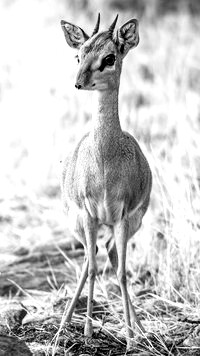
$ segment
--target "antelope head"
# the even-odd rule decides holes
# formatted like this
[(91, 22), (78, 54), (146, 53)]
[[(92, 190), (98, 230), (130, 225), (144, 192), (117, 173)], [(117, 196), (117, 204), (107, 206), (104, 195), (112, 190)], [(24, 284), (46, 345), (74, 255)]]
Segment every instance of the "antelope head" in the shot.
[(76, 56), (79, 67), (75, 86), (77, 89), (94, 90), (113, 90), (119, 86), (122, 63), (122, 61), (130, 49), (135, 47), (139, 44), (138, 22), (136, 19), (132, 19), (127, 22), (114, 33), (114, 31), (118, 17), (118, 14), (110, 26), (107, 31), (99, 32), (100, 18), (100, 14), (98, 14), (97, 22), (91, 36), (88, 36), (82, 28), (63, 20), (61, 22), (61, 26), (64, 32), (65, 38), (69, 46), (77, 50), (77, 54)]

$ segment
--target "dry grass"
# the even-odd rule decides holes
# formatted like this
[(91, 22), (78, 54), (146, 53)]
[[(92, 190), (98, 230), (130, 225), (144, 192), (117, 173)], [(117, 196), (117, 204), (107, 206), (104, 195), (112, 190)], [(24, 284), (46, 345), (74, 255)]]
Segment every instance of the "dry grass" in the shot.
[[(200, 205), (199, 201), (200, 163), (200, 61), (199, 20), (182, 13), (155, 19), (152, 23), (144, 18), (140, 21), (140, 44), (136, 50), (130, 53), (125, 61), (122, 76), (120, 98), (120, 111), (122, 126), (138, 139), (151, 165), (154, 181), (150, 207), (141, 229), (130, 243), (128, 264), (129, 288), (131, 295), (137, 295), (136, 307), (148, 331), (154, 333), (147, 342), (143, 341), (142, 351), (137, 351), (138, 343), (133, 355), (199, 355), (199, 343), (200, 259)], [(67, 11), (62, 1), (58, 3), (53, 0), (45, 2), (18, 0), (8, 3), (2, 2), (0, 6), (0, 117), (0, 157), (1, 161), (0, 218), (2, 281), (8, 279), (6, 263), (13, 262), (9, 269), (12, 279), (24, 290), (32, 288), (40, 294), (43, 289), (48, 290), (51, 307), (53, 295), (62, 299), (66, 293), (61, 287), (68, 274), (69, 261), (54, 246), (48, 256), (48, 263), (37, 254), (47, 244), (69, 236), (66, 228), (59, 195), (60, 162), (83, 132), (88, 130), (90, 123), (90, 93), (77, 93), (74, 88), (76, 65), (73, 54), (66, 45), (59, 24), (61, 17), (76, 22), (86, 29), (92, 27), (87, 18)], [(100, 271), (96, 292), (96, 300), (109, 304), (112, 299), (115, 306), (108, 318), (103, 313), (96, 322), (97, 330), (94, 343), (98, 356), (105, 341), (105, 351), (108, 340), (116, 348), (115, 340), (110, 341), (108, 333), (117, 336), (123, 328), (120, 316), (121, 304), (115, 278), (104, 270), (105, 252), (102, 248), (99, 259)], [(85, 344), (81, 336), (82, 320), (79, 316), (74, 329), (60, 332), (56, 340), (59, 322), (54, 320), (55, 330), (50, 332), (43, 322), (35, 326), (36, 333), (50, 335), (41, 341), (51, 346), (48, 353), (46, 347), (42, 354), (77, 354), (77, 347)], [(27, 259), (25, 267), (32, 278), (24, 278), (22, 273), (19, 277), (14, 252), (22, 255), (30, 252), (39, 259)], [(74, 278), (79, 274), (80, 258), (73, 257), (72, 261)], [(67, 295), (73, 294), (75, 283), (73, 279), (67, 284)], [(45, 303), (41, 311), (32, 299), (32, 307), (36, 313), (44, 313)], [(46, 282), (44, 287), (34, 279), (39, 273)], [(56, 351), (55, 341), (61, 338), (62, 351)], [(120, 14), (120, 22), (126, 21), (131, 14)], [(25, 341), (29, 341), (29, 329), (23, 329)], [(83, 349), (81, 353), (94, 354), (94, 349)], [(108, 350), (103, 355), (118, 355)], [(58, 256), (62, 256), (61, 263), (57, 265)], [(6, 291), (5, 295), (9, 295), (9, 282)], [(30, 302), (26, 301), (30, 313)], [(119, 352), (125, 353), (123, 346)], [(15, 287), (14, 292), (21, 289)]]

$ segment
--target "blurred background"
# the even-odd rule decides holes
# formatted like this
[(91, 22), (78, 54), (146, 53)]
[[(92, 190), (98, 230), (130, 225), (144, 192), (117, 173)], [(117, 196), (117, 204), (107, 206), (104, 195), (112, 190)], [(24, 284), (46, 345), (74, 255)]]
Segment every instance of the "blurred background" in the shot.
[[(171, 256), (177, 253), (176, 247), (182, 248), (178, 263), (188, 269), (192, 261), (199, 259), (200, 202), (199, 197), (200, 169), (200, 50), (200, 2), (196, 0), (81, 0), (1, 0), (0, 5), (0, 208), (0, 241), (1, 251), (9, 253), (22, 246), (28, 246), (54, 238), (67, 236), (60, 194), (60, 182), (61, 162), (75, 143), (90, 126), (90, 93), (77, 91), (74, 87), (77, 66), (74, 51), (67, 46), (60, 25), (61, 19), (77, 24), (90, 34), (96, 22), (97, 13), (101, 11), (101, 28), (105, 29), (119, 12), (118, 27), (134, 16), (140, 21), (140, 42), (138, 47), (129, 53), (123, 64), (119, 101), (121, 123), (123, 128), (133, 134), (139, 142), (150, 163), (154, 177), (154, 182), (150, 207), (145, 219), (144, 227), (139, 234), (140, 239), (147, 239), (148, 243), (141, 246), (141, 254), (147, 263), (164, 264), (164, 259), (156, 258), (162, 249), (169, 252), (167, 266), (172, 266)], [(154, 256), (146, 251), (153, 245)]]

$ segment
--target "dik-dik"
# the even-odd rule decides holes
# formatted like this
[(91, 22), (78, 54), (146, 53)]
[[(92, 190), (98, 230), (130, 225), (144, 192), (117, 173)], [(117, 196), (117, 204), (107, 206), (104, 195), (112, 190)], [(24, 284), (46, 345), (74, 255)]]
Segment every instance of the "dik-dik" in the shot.
[(70, 305), (64, 318), (66, 322), (70, 322), (77, 301), (88, 277), (89, 281), (87, 307), (87, 314), (84, 333), (88, 337), (92, 337), (92, 313), (94, 284), (97, 271), (96, 256), (96, 246), (98, 229), (102, 224), (106, 226), (110, 233), (106, 246), (110, 260), (118, 279), (121, 291), (127, 336), (127, 346), (130, 347), (130, 340), (134, 337), (133, 324), (136, 323), (139, 329), (144, 330), (141, 323), (138, 319), (127, 290), (126, 273), (126, 253), (128, 240), (139, 228), (149, 203), (152, 181), (152, 175), (147, 161), (135, 138), (121, 129), (118, 111), (118, 97), (122, 64), (124, 58), (131, 49), (137, 46), (139, 42), (138, 23), (136, 19), (129, 20), (114, 33), (118, 15), (107, 31), (99, 32), (100, 14), (98, 19), (92, 35), (88, 36), (84, 30), (77, 26), (62, 20), (61, 25), (68, 45), (77, 51), (78, 70), (75, 87), (80, 90), (92, 90), (94, 94), (93, 101), (92, 124), (90, 132), (84, 135), (71, 154), (67, 158), (64, 165), (62, 187), (64, 203), (69, 221), (69, 225), (74, 235), (84, 246), (86, 258), (81, 277)]

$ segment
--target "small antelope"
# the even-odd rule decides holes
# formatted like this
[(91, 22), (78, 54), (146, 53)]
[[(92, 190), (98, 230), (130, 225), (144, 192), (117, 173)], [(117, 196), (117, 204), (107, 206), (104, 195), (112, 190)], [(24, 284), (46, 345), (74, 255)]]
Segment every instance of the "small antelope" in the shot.
[(102, 224), (106, 226), (110, 233), (106, 246), (111, 263), (116, 273), (120, 286), (123, 304), (127, 338), (127, 347), (130, 347), (130, 342), (134, 335), (133, 328), (135, 322), (140, 330), (145, 331), (138, 319), (127, 290), (126, 273), (126, 253), (128, 240), (139, 228), (149, 203), (152, 181), (152, 176), (148, 163), (137, 142), (129, 133), (122, 131), (120, 124), (118, 112), (118, 96), (122, 62), (129, 50), (137, 46), (139, 42), (138, 23), (137, 19), (132, 19), (119, 28), (114, 36), (114, 29), (117, 21), (118, 15), (107, 31), (99, 32), (100, 16), (99, 13), (95, 29), (90, 37), (79, 27), (68, 22), (62, 20), (61, 25), (68, 45), (78, 51), (77, 58), (79, 66), (75, 87), (78, 89), (94, 91), (92, 122), (92, 130), (82, 138), (72, 153), (65, 161), (63, 174), (62, 189), (64, 203), (74, 236), (84, 245), (86, 259), (78, 285), (73, 298), (64, 318), (65, 322), (70, 322), (76, 304), (88, 276), (89, 279), (87, 309), (87, 315), (84, 332), (85, 336), (91, 337), (93, 332), (92, 323), (93, 295), (95, 279), (97, 273), (96, 254), (96, 245), (98, 228)]

